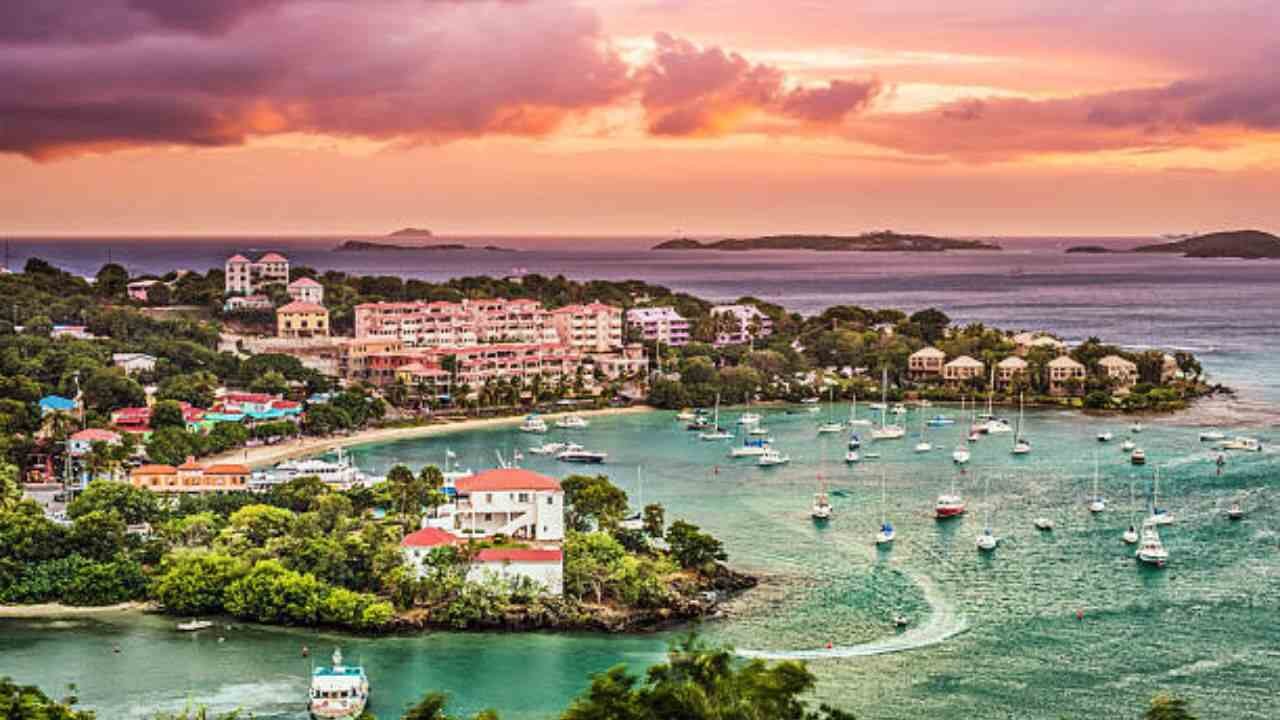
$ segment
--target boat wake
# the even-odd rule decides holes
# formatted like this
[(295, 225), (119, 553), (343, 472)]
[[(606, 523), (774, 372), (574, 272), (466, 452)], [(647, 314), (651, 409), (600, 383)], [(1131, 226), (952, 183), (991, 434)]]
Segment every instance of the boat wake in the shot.
[(957, 610), (939, 596), (930, 582), (924, 578), (911, 576), (921, 587), (931, 610), (928, 620), (923, 624), (891, 638), (862, 644), (803, 650), (779, 651), (739, 649), (736, 653), (745, 658), (771, 660), (817, 660), (835, 658), (866, 657), (921, 649), (942, 643), (966, 631), (969, 627)]

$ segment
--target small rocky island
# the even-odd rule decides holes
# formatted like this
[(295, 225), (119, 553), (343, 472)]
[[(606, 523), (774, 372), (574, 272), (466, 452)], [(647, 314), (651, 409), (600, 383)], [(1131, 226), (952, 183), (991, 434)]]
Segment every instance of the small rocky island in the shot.
[(1170, 242), (1143, 245), (1129, 250), (1112, 249), (1097, 245), (1074, 246), (1067, 249), (1065, 253), (1149, 253), (1176, 254), (1193, 258), (1240, 258), (1245, 259), (1280, 258), (1280, 237), (1257, 230), (1239, 230), (1218, 232), (1190, 237)]
[(347, 240), (335, 248), (335, 252), (393, 251), (448, 251), (479, 250), (491, 252), (516, 252), (516, 250), (493, 245), (477, 247), (456, 243), (420, 244), (403, 244), (364, 240)]
[(689, 238), (678, 238), (655, 245), (652, 250), (707, 250), (740, 252), (762, 250), (806, 250), (826, 252), (942, 252), (950, 250), (1002, 250), (997, 244), (979, 240), (954, 239), (914, 234), (902, 234), (889, 231), (882, 231), (852, 236), (788, 234), (739, 239), (725, 239), (705, 242)]

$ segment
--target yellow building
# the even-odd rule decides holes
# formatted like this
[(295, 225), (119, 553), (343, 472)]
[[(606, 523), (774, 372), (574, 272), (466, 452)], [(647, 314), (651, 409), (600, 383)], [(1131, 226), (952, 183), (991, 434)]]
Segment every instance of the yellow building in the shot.
[(281, 307), (276, 311), (277, 319), (277, 337), (294, 338), (329, 337), (329, 314), (326, 308), (314, 303), (295, 301)]
[(242, 491), (247, 490), (251, 472), (247, 466), (236, 464), (221, 464), (204, 467), (189, 458), (179, 467), (156, 464), (143, 465), (131, 471), (130, 482), (133, 486), (161, 493), (212, 493)]

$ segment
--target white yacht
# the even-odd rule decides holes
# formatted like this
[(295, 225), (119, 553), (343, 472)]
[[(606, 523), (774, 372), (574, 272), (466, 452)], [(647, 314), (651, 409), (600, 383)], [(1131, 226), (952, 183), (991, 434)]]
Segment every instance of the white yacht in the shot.
[(764, 454), (770, 445), (766, 440), (758, 440), (744, 439), (743, 445), (732, 447), (728, 455), (733, 458), (744, 457), (758, 457)]
[(965, 444), (956, 445), (952, 453), (953, 462), (958, 465), (962, 465), (968, 463), (971, 458), (971, 452)]
[(1153, 478), (1151, 497), (1151, 512), (1149, 516), (1143, 520), (1142, 524), (1144, 528), (1154, 526), (1172, 524), (1175, 520), (1174, 515), (1166, 509), (1159, 507), (1158, 500), (1158, 491), (1159, 475), (1158, 468)]
[(925, 453), (932, 451), (932, 446), (927, 439), (925, 418), (922, 412), (920, 418), (921, 420), (919, 440), (912, 450), (916, 453)]
[(214, 626), (213, 621), (194, 619), (176, 625), (177, 630), (184, 632), (193, 632), (210, 628)]
[(1141, 433), (1144, 429), (1141, 422), (1134, 422), (1130, 427), (1130, 431), (1133, 433)]
[[(533, 454), (542, 456), (555, 455), (571, 447), (573, 443), (555, 442), (549, 442), (541, 445), (529, 447), (529, 452)], [(576, 449), (582, 449), (579, 445)]]
[(1031, 443), (1027, 440), (1023, 434), (1024, 422), (1024, 412), (1023, 397), (1020, 392), (1019, 399), (1019, 411), (1013, 446), (1011, 450), (1011, 454), (1016, 455), (1025, 455), (1031, 452)]
[(607, 453), (589, 451), (580, 449), (567, 449), (557, 454), (556, 459), (562, 462), (585, 464), (602, 464), (607, 458)]
[(699, 416), (694, 410), (686, 408), (679, 412), (675, 417), (676, 421), (686, 422), (693, 421)]
[(357, 718), (364, 712), (369, 693), (369, 681), (362, 666), (348, 666), (344, 664), (341, 651), (336, 649), (332, 657), (332, 666), (316, 668), (313, 672), (310, 689), (309, 710), (312, 717), (321, 720), (344, 720)]
[(1100, 442), (1104, 443), (1109, 442), (1114, 438), (1114, 434), (1108, 431), (1104, 431), (1097, 434), (1096, 438)]
[(844, 429), (843, 423), (835, 420), (832, 415), (832, 411), (834, 406), (834, 388), (829, 390), (828, 409), (828, 418), (826, 422), (820, 424), (817, 428), (817, 434), (826, 434), (842, 432)]
[(1131, 439), (1127, 439), (1120, 445), (1122, 452), (1131, 452), (1137, 447), (1135, 442)]
[(790, 457), (771, 447), (765, 450), (758, 458), (757, 462), (757, 466), (762, 467), (768, 467), (784, 465), (790, 462)]
[(549, 429), (545, 421), (536, 414), (530, 414), (525, 419), (523, 423), (518, 429), (522, 432), (538, 434), (545, 434)]
[(555, 423), (556, 427), (562, 429), (584, 429), (588, 427), (589, 423), (581, 416), (577, 414), (571, 414), (558, 419)]
[(849, 418), (847, 423), (850, 427), (861, 426), (871, 426), (874, 424), (871, 420), (857, 417), (857, 398), (855, 393), (852, 399)]
[(1002, 418), (992, 418), (986, 422), (986, 433), (993, 434), (1014, 433), (1014, 430), (1007, 420)]
[(893, 406), (891, 411), (895, 416), (899, 416), (906, 415), (908, 411), (905, 405), (901, 403), (898, 403)]
[(1138, 531), (1132, 523), (1122, 535), (1122, 542), (1132, 545), (1136, 543), (1139, 538)]
[(1130, 455), (1131, 464), (1136, 465), (1145, 465), (1146, 461), (1146, 454), (1144, 450), (1140, 448), (1135, 448)]
[(758, 425), (754, 425), (748, 426), (746, 430), (747, 435), (759, 437), (762, 436), (768, 436), (770, 432), (768, 428)]
[(1199, 438), (1200, 442), (1216, 442), (1226, 440), (1226, 435), (1224, 432), (1214, 429), (1199, 432)]

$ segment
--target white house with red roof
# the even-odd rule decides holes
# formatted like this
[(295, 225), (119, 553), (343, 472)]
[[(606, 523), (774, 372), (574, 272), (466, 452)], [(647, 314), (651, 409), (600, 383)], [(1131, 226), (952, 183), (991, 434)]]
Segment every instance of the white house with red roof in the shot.
[[(507, 581), (523, 578), (531, 580), (545, 588), (548, 594), (559, 596), (563, 593), (563, 551), (559, 546), (538, 547), (492, 547), (473, 550), (467, 577), (468, 581), (478, 581), (490, 576), (495, 576)], [(406, 536), (401, 542), (401, 549), (405, 562), (419, 579), (426, 575), (426, 566), (432, 552), (441, 547), (464, 548), (469, 541), (438, 528), (427, 527)]]
[(456, 480), (454, 501), (438, 509), (437, 516), (427, 520), (428, 527), (444, 530), (459, 537), (486, 537), (500, 534), (511, 538), (536, 541), (559, 542), (564, 539), (564, 494), (559, 482), (553, 478), (520, 468), (503, 468), (483, 472)]
[(111, 445), (120, 445), (121, 437), (118, 433), (108, 430), (96, 428), (91, 428), (76, 432), (67, 439), (67, 452), (73, 457), (81, 457), (88, 454), (92, 449), (93, 442), (101, 442)]

